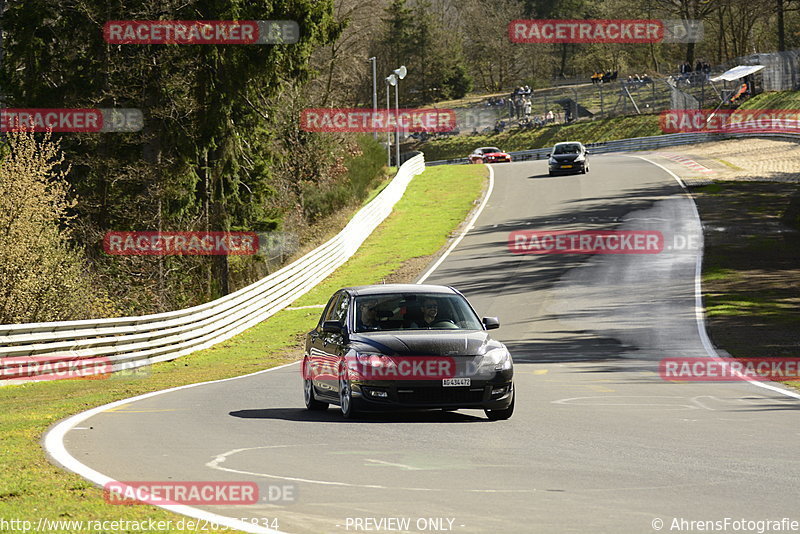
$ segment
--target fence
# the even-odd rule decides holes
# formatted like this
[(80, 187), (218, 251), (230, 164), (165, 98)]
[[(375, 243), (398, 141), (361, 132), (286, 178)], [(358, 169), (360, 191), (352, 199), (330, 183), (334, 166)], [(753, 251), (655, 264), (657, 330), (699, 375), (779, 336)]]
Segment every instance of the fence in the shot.
[(366, 206), (359, 211), (339, 234), (293, 263), (257, 282), (219, 299), (191, 308), (146, 316), (43, 323), (0, 325), (0, 377), (15, 378), (22, 363), (26, 376), (35, 368), (50, 369), (55, 365), (69, 362), (71, 370), (111, 369), (116, 371), (173, 359), (216, 344), (230, 338), (276, 313), (304, 294), (346, 262), (379, 224), (387, 217), (413, 177), (424, 171), (425, 163), (421, 154), (404, 163), (390, 184)]
[[(600, 118), (658, 112), (669, 109), (703, 109), (715, 107), (740, 85), (741, 81), (714, 83), (708, 82), (710, 77), (737, 65), (765, 65), (764, 69), (756, 77), (757, 91), (779, 91), (800, 89), (800, 49), (783, 52), (756, 54), (736, 58), (726, 65), (715, 66), (714, 72), (695, 72), (642, 80), (623, 78), (609, 83), (590, 84), (585, 80), (575, 80), (578, 84), (537, 90), (530, 95), (532, 117), (539, 116), (543, 117), (550, 111), (562, 114), (558, 122), (562, 122), (564, 113), (569, 112), (573, 118), (594, 117)], [(473, 106), (455, 109), (460, 134), (477, 133), (491, 133), (499, 121), (505, 121), (508, 126), (521, 122), (522, 116), (519, 107), (508, 105), (509, 98), (503, 98), (503, 105), (488, 106), (485, 102)]]
[(733, 63), (737, 65), (764, 65), (765, 67), (760, 74), (762, 78), (762, 86), (764, 91), (778, 91), (795, 90), (800, 88), (800, 50), (790, 50), (790, 51), (756, 54), (736, 58)]
[[(557, 122), (565, 121), (567, 113), (573, 118), (599, 118), (633, 114), (653, 113), (671, 108), (672, 87), (662, 79), (634, 80), (624, 80), (601, 84), (587, 84), (538, 90), (527, 96), (531, 103), (531, 119), (538, 116), (543, 119), (551, 111), (558, 116)], [(504, 97), (501, 104), (489, 105), (487, 101), (477, 105), (455, 109), (458, 130), (460, 134), (479, 133), (490, 133), (499, 121), (505, 121), (509, 125), (521, 122), (524, 117), (523, 106), (512, 104), (514, 98)], [(709, 96), (714, 96), (710, 89)]]

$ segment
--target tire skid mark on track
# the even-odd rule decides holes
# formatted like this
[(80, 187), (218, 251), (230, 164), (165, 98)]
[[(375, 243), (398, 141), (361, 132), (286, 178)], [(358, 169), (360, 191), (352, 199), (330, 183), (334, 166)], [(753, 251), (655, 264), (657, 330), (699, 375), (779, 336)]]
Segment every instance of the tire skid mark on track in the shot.
[[(721, 361), (726, 360), (718, 354), (709, 337), (705, 325), (705, 310), (703, 303), (701, 283), (702, 277), (702, 263), (703, 255), (701, 252), (697, 257), (695, 273), (695, 313), (698, 332), (703, 346), (709, 357), (715, 360)], [(680, 185), (684, 193), (691, 201), (691, 205), (695, 216), (695, 220), (702, 224), (694, 199), (685, 184), (678, 175), (662, 165), (643, 156), (626, 156), (643, 160), (662, 169), (675, 179)], [(756, 386), (785, 395), (792, 398), (800, 400), (800, 393), (787, 390), (783, 388), (762, 382), (743, 376), (744, 380)]]

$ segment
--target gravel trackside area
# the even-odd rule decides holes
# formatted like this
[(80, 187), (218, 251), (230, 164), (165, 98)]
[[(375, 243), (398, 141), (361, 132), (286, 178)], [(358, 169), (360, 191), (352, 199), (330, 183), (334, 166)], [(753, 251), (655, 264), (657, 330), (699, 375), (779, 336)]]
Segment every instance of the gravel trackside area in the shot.
[[(745, 181), (800, 182), (800, 140), (744, 138), (717, 142), (666, 148), (653, 153), (678, 153), (685, 157), (693, 160), (712, 171), (703, 175), (703, 179)], [(697, 171), (693, 172), (691, 168), (681, 170), (669, 165), (671, 169), (681, 176), (694, 177), (701, 175)]]

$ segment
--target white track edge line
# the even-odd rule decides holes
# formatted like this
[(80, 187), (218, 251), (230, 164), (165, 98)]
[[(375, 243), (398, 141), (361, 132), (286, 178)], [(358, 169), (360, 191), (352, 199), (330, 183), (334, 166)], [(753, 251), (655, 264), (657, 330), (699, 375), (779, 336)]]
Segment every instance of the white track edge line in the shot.
[[(125, 404), (171, 392), (203, 385), (239, 379), (284, 368), (299, 362), (292, 363), (236, 377), (180, 386), (116, 401), (72, 416), (61, 422), (47, 432), (44, 441), (45, 451), (57, 462), (65, 468), (101, 486), (115, 480), (86, 466), (73, 457), (66, 449), (63, 440), (67, 432), (85, 420), (106, 410)], [(185, 505), (157, 505), (162, 508), (179, 514), (201, 519), (247, 532), (271, 534), (282, 534), (280, 531), (254, 525)], [(491, 166), (486, 165), (489, 170), (489, 186), (481, 204), (460, 235), (430, 269), (416, 283), (421, 284), (444, 260), (465, 236), (486, 206), (493, 190), (494, 182), (494, 174)]]
[(485, 164), (489, 171), (489, 185), (485, 195), (481, 204), (475, 212), (460, 234), (450, 245), (447, 249), (433, 265), (417, 280), (416, 284), (422, 284), (443, 262), (467, 234), (470, 230), (474, 228), (474, 223), (487, 205), (493, 191), (494, 183), (494, 173), (493, 169), (490, 165)]
[[(81, 463), (69, 453), (64, 445), (64, 436), (75, 426), (93, 416), (115, 407), (172, 392), (204, 385), (235, 380), (281, 369), (294, 365), (299, 362), (294, 362), (240, 376), (180, 386), (140, 395), (112, 402), (74, 415), (58, 423), (46, 433), (44, 440), (44, 448), (50, 456), (63, 467), (102, 487), (108, 483), (117, 481)], [(206, 511), (201, 509), (185, 505), (155, 505), (168, 511), (251, 533), (277, 534), (282, 532)]]
[[(701, 341), (708, 355), (712, 358), (719, 361), (724, 361), (728, 359), (719, 355), (709, 338), (707, 332), (705, 325), (705, 309), (702, 300), (702, 287), (701, 282), (703, 253), (697, 255), (695, 270), (695, 314), (698, 331)], [(633, 155), (628, 157), (637, 158), (659, 167), (673, 177), (682, 188), (687, 197), (690, 199), (693, 210), (697, 220), (701, 226), (702, 232), (702, 222), (694, 198), (681, 178), (669, 169), (662, 165), (643, 156)], [(743, 375), (739, 375), (746, 381), (756, 386), (776, 392), (800, 400), (800, 393), (795, 392), (752, 379)]]

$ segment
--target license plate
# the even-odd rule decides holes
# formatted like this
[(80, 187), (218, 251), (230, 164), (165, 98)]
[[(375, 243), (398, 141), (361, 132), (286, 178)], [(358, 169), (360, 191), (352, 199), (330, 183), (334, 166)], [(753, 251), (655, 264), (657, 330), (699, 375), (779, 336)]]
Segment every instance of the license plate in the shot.
[(561, 168), (571, 168), (574, 166), (572, 165), (561, 165)]
[(443, 379), (443, 387), (462, 386), (471, 386), (471, 378), (450, 378), (448, 379)]

